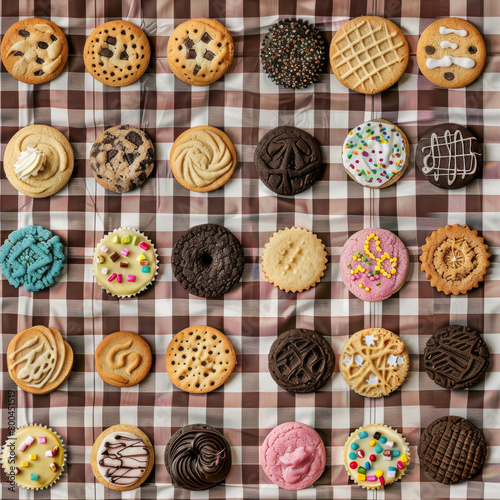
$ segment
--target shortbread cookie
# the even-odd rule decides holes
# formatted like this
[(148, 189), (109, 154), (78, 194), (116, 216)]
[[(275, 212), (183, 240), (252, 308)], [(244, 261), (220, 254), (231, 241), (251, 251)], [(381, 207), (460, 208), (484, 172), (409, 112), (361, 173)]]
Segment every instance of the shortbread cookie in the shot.
[(445, 189), (459, 189), (475, 179), (482, 169), (483, 160), (481, 144), (468, 129), (456, 124), (447, 123), (434, 126), (427, 130), (420, 139), (416, 151), (415, 164), (432, 184)]
[(69, 344), (64, 341), (60, 333), (55, 329), (42, 326), (34, 326), (19, 333), (10, 341), (7, 352), (7, 363), (10, 376), (19, 387), (25, 391), (35, 394), (45, 394), (51, 392), (61, 385), (69, 376), (73, 363), (73, 351)]
[(364, 187), (373, 188), (384, 188), (392, 185), (403, 175), (409, 163), (410, 155), (409, 143), (407, 137), (399, 127), (385, 120), (371, 120), (356, 127), (350, 131), (344, 142), (342, 152), (342, 159), (345, 170), (349, 176)]
[(30, 125), (19, 130), (10, 140), (5, 150), (3, 163), (5, 174), (12, 185), (23, 194), (35, 198), (44, 198), (52, 195), (62, 189), (67, 183), (72, 175), (74, 163), (74, 155), (72, 147), (64, 135), (55, 128), (45, 125)]
[(395, 390), (405, 381), (409, 368), (409, 353), (403, 341), (395, 334), (383, 328), (372, 328), (359, 331), (351, 336), (344, 345), (340, 357), (340, 371), (345, 381), (354, 391), (362, 396), (375, 398), (388, 395)]
[(128, 491), (138, 488), (148, 477), (154, 467), (154, 448), (148, 436), (138, 428), (131, 425), (119, 424), (108, 428), (101, 433), (91, 448), (90, 461), (93, 473), (99, 482), (108, 488), (117, 491)]
[(65, 66), (68, 55), (68, 45), (66, 37), (59, 27), (49, 20), (37, 18), (30, 18), (17, 22), (9, 28), (3, 37), (1, 47), (1, 59), (8, 72), (19, 81), (30, 84), (39, 84), (49, 82), (58, 76)]
[(273, 82), (286, 88), (302, 89), (320, 80), (318, 75), (324, 71), (326, 59), (326, 44), (323, 36), (320, 31), (306, 21), (294, 19), (284, 19), (271, 27), (263, 40), (260, 56), (263, 70)]
[(171, 70), (177, 77), (188, 84), (200, 86), (211, 84), (223, 76), (232, 63), (234, 51), (233, 39), (225, 26), (215, 19), (192, 19), (177, 26), (170, 36), (167, 48), (168, 63)]
[(431, 423), (422, 433), (417, 450), (420, 460), (421, 467), (435, 480), (444, 484), (454, 484), (468, 480), (480, 472), (484, 464), (487, 451), (485, 439), (483, 433), (470, 421), (458, 416), (444, 416)]
[(327, 257), (324, 244), (314, 233), (305, 229), (296, 227), (282, 229), (273, 235), (264, 247), (262, 255), (262, 269), (265, 277), (275, 286), (287, 292), (300, 292), (315, 286), (323, 276), (326, 269)]
[(280, 126), (266, 133), (255, 148), (254, 159), (258, 175), (262, 181), (269, 189), (277, 194), (291, 196), (299, 193), (311, 187), (322, 171), (324, 167), (320, 148), (318, 143), (314, 137), (305, 131), (292, 126)]
[(236, 364), (236, 354), (230, 341), (223, 333), (214, 328), (207, 326), (192, 326), (183, 330), (173, 337), (168, 346), (166, 356), (166, 369), (172, 383), (180, 389), (192, 393), (205, 393), (213, 391), (225, 383), (230, 376)]
[(87, 38), (84, 48), (84, 63), (87, 70), (96, 80), (108, 86), (119, 87), (131, 84), (138, 80), (146, 70), (150, 59), (150, 44), (144, 32), (136, 25), (124, 20), (115, 20), (103, 24), (94, 29)]
[(10, 481), (25, 489), (32, 490), (42, 490), (53, 486), (59, 479), (66, 467), (67, 457), (66, 447), (59, 434), (46, 426), (37, 424), (33, 424), (17, 428), (10, 434), (2, 448), (1, 459), (2, 466)]
[(472, 83), (479, 76), (483, 69), (487, 54), (485, 43), (481, 34), (474, 25), (464, 19), (456, 18), (443, 18), (434, 22), (425, 29), (419, 39), (416, 52), (418, 65), (423, 75), (435, 85), (447, 88), (457, 88), (464, 87)]
[(93, 263), (93, 270), (97, 283), (107, 292), (114, 296), (121, 297), (129, 297), (137, 294), (146, 289), (155, 279), (158, 272), (159, 262), (153, 243), (143, 234), (131, 228), (119, 228), (110, 233), (101, 240), (95, 249)]
[(155, 155), (153, 143), (146, 133), (140, 129), (135, 128), (128, 125), (121, 125), (109, 128), (96, 140), (91, 149), (90, 156), (90, 166), (95, 179), (104, 188), (117, 193), (127, 192), (143, 184), (150, 175), (154, 167), (155, 161)]
[(95, 355), (96, 368), (99, 375), (105, 382), (111, 385), (121, 387), (129, 387), (137, 384), (142, 381), (149, 372), (152, 362), (152, 355), (150, 346), (140, 335), (126, 331), (119, 331), (106, 336), (99, 344), (96, 350)]
[(330, 48), (330, 62), (334, 74), (341, 83), (351, 89), (366, 94), (376, 94), (390, 87), (398, 81), (405, 72), (409, 59), (409, 48), (407, 40), (400, 28), (390, 20), (381, 17), (371, 16), (364, 16), (353, 19), (342, 25), (333, 37)]
[(209, 126), (199, 126), (187, 130), (177, 137), (170, 152), (170, 163), (173, 175), (182, 186), (192, 191), (205, 192), (216, 190), (225, 184), (233, 174), (236, 166), (237, 158), (233, 144), (227, 135), (219, 129)]
[(357, 484), (366, 489), (377, 489), (401, 479), (409, 465), (410, 449), (406, 439), (399, 433), (387, 425), (371, 425), (357, 428), (349, 437), (344, 447), (344, 465), (351, 479)]
[(435, 287), (438, 291), (453, 295), (464, 294), (476, 287), (482, 282), (490, 264), (489, 260), (490, 254), (483, 238), (478, 236), (477, 231), (469, 229), (469, 227), (456, 224), (439, 228), (426, 238), (426, 244), (422, 246), (421, 265), (421, 270), (426, 273), (426, 277), (430, 282), (431, 286)]

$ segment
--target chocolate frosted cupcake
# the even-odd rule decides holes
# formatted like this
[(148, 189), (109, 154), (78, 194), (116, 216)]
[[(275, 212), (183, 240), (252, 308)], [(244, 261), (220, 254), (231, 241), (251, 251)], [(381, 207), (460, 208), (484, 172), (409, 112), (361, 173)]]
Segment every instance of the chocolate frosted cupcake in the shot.
[(165, 464), (174, 484), (188, 490), (204, 490), (216, 485), (225, 479), (230, 471), (232, 462), (230, 445), (222, 434), (217, 430), (207, 425), (201, 424), (186, 425), (173, 434), (168, 443), (165, 453)]

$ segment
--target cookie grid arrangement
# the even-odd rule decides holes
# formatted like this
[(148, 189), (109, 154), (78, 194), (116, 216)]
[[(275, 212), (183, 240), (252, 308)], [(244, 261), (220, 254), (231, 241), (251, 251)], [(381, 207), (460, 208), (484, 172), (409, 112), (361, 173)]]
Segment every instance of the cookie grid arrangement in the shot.
[[(361, 476), (365, 475), (367, 480), (370, 481), (378, 481), (378, 483), (376, 483), (382, 486), (388, 481), (384, 478), (383, 480), (384, 476), (380, 476), (377, 474), (372, 475), (366, 474), (366, 473), (369, 468), (367, 468), (366, 464), (368, 463), (369, 465), (369, 461), (364, 464), (365, 466), (365, 472), (363, 472), (363, 468), (361, 465), (359, 468), (357, 472), (358, 472), (358, 480), (360, 474)], [(190, 483), (191, 479), (187, 480), (183, 478), (178, 481), (176, 479), (174, 482), (179, 485), (185, 488), (190, 489), (200, 489), (202, 488), (198, 488), (199, 484), (194, 484), (194, 488), (192, 483)], [(300, 293), (302, 290), (306, 290), (309, 286), (313, 286), (320, 281), (318, 279), (323, 277), (323, 273), (317, 279), (315, 276), (310, 285), (302, 285), (296, 290), (292, 290)], [(431, 139), (431, 146), (422, 146), (422, 150), (426, 147), (427, 147), (427, 150), (431, 149), (432, 150), (437, 150), (438, 152), (438, 158), (441, 159), (441, 155), (439, 151), (440, 147), (439, 143), (432, 142), (432, 136)], [(471, 172), (469, 171), (472, 170), (472, 174), (474, 174), (476, 170), (478, 170), (479, 169), (471, 169), (467, 169), (465, 165), (464, 165), (462, 169), (463, 170), (458, 170), (458, 174), (459, 178), (461, 176), (463, 177)], [(134, 360), (133, 362), (134, 357), (129, 355), (131, 353), (127, 353), (127, 349), (131, 346), (128, 346), (128, 342), (127, 342), (120, 347), (122, 351), (128, 355), (125, 359), (132, 360), (132, 364), (134, 364)], [(447, 140), (446, 147), (450, 144), (455, 144), (459, 141), (454, 141), (450, 139), (451, 135), (449, 134), (444, 133), (443, 138)], [(482, 464), (481, 460), (479, 457), (475, 462), (476, 465), (472, 468), (473, 471), (477, 472)], [(482, 152), (475, 150), (473, 152), (471, 148), (470, 158), (474, 160), (474, 157), (481, 156)], [(229, 448), (229, 444), (226, 442), (221, 445), (221, 453), (226, 453)], [(205, 428), (208, 426), (203, 427), (202, 424), (198, 424), (203, 428), (199, 429), (195, 428), (196, 432), (200, 431), (200, 433), (204, 435), (205, 430), (208, 434), (209, 433), (209, 429)], [(307, 156), (309, 153), (306, 146), (306, 148), (300, 148), (300, 153), (298, 156), (302, 155)], [(486, 369), (482, 367), (487, 366), (487, 362), (486, 365), (483, 363), (481, 369), (478, 369), (479, 375), (478, 374), (478, 379), (480, 379), (481, 375), (484, 375), (484, 370)], [(242, 275), (237, 273), (236, 272), (237, 276), (234, 282), (234, 283), (229, 286), (227, 291), (229, 291), (234, 285), (234, 284), (238, 282), (241, 276)], [(397, 366), (400, 364), (396, 354), (396, 359), (391, 358), (392, 361), (388, 364), (394, 364), (392, 365)], [(306, 351), (303, 351), (305, 350), (295, 352), (295, 356), (298, 356), (299, 360), (302, 354), (303, 356), (304, 352), (309, 352), (306, 347)], [(353, 353), (351, 353), (352, 357), (349, 359), (354, 361), (355, 364), (360, 359), (355, 357), (357, 355)], [(408, 150), (408, 145), (407, 143), (403, 145), (405, 147), (399, 146), (399, 150), (400, 152), (404, 150), (404, 149)], [(228, 472), (226, 469), (225, 473), (223, 473), (219, 476), (221, 481), (223, 480), (226, 476)], [(370, 274), (370, 278), (373, 278), (373, 281), (378, 281), (375, 277), (379, 275), (375, 273)], [(326, 380), (331, 374), (331, 370), (330, 372), (328, 368), (326, 371), (326, 375), (323, 376)], [(308, 180), (305, 180), (303, 186), (304, 184), (307, 188), (308, 187), (313, 183)], [(233, 154), (231, 169), (232, 167), (233, 171), (236, 161)], [(296, 194), (295, 192), (288, 192), (286, 193), (278, 193), (281, 194), (288, 195), (288, 196)], [(209, 484), (208, 486), (212, 486), (217, 483), (220, 482), (219, 480), (215, 480)], [(175, 469), (171, 469), (169, 465), (166, 466), (169, 468), (169, 471), (173, 478), (174, 476), (175, 475), (171, 472)], [(382, 270), (382, 275), (384, 275), (384, 271), (386, 273), (390, 273), (391, 269), (390, 268), (383, 271)], [(448, 166), (444, 168), (445, 173), (449, 173), (449, 166)], [(471, 288), (467, 288), (462, 291), (458, 292), (460, 293), (464, 293), (470, 289)], [(402, 465), (406, 467), (407, 461), (401, 461)], [(399, 460), (396, 467), (395, 468), (399, 470), (403, 470), (399, 467)], [(486, 262), (489, 256), (489, 255), (486, 251), (487, 247), (484, 250), (487, 256), (486, 259)], [(188, 41), (187, 44), (188, 45), (184, 44), (185, 48), (189, 48), (188, 46), (191, 42)], [(204, 41), (202, 39), (203, 43), (207, 43), (209, 41), (208, 38)], [(485, 263), (484, 267), (484, 271), (486, 271), (486, 267), (489, 265)], [(367, 479), (368, 477), (372, 478), (374, 477), (378, 478), (376, 480), (372, 479)], [(359, 430), (361, 435), (362, 433), (364, 437), (363, 431), (364, 432), (366, 431), (360, 430)], [(372, 232), (375, 238), (375, 236), (376, 230), (372, 231)], [(367, 287), (363, 287), (363, 290), (366, 291), (366, 288), (369, 288), (369, 286)], [(393, 37), (392, 33), (389, 33), (389, 37)], [(369, 77), (368, 80), (373, 80), (373, 77)], [(206, 57), (204, 58), (210, 61), (210, 56), (208, 58)], [(126, 158), (127, 163), (131, 163), (128, 158), (127, 160)], [(439, 172), (444, 169), (441, 166)], [(389, 256), (388, 259), (389, 260), (394, 257)], [(316, 349), (312, 349), (311, 352), (316, 352), (315, 350)], [(391, 172), (393, 175), (398, 172)], [(112, 42), (113, 40), (107, 42), (108, 44)], [(396, 292), (400, 289), (398, 288), (394, 291)], [(310, 335), (316, 333), (312, 331)], [(225, 464), (224, 468), (228, 469), (228, 468)], [(390, 470), (388, 472), (392, 473), (394, 471)], [(316, 358), (318, 356), (317, 352), (315, 355)], [(172, 438), (172, 439), (177, 436), (175, 434)], [(199, 473), (196, 469), (195, 474)], [(315, 167), (316, 169), (317, 167), (317, 161)], [(407, 162), (405, 166), (404, 164), (404, 168), (406, 168)], [(292, 228), (297, 230), (300, 228)], [(314, 390), (318, 389), (314, 386)], [(229, 467), (230, 469), (230, 459), (229, 461)], [(398, 477), (396, 472), (395, 478), (396, 477)], [(400, 131), (401, 133), (401, 129), (396, 129)], [(298, 188), (300, 189), (303, 187), (301, 186)], [(483, 279), (479, 279), (478, 282), (482, 280)], [(474, 285), (472, 286), (477, 286), (477, 283)], [(320, 477), (321, 473), (317, 476)], [(311, 481), (313, 482), (316, 477)], [(369, 36), (373, 36), (373, 32), (372, 34)], [(392, 49), (394, 49), (394, 46), (392, 46)], [(138, 132), (142, 132), (139, 129)], [(398, 163), (398, 160), (396, 160), (396, 163)], [(400, 173), (404, 173), (404, 170)], [(326, 257), (325, 259), (325, 265), (326, 263)], [(322, 272), (321, 268), (319, 272)], [(133, 369), (129, 371), (133, 372)], [(219, 431), (213, 430), (215, 431), (215, 433)], [(405, 455), (407, 459), (409, 457)], [(167, 456), (166, 458), (166, 464), (167, 462)], [(393, 476), (392, 475), (388, 477), (393, 477)], [(180, 180), (178, 181), (182, 184)], [(476, 233), (475, 231), (476, 235), (477, 237), (477, 231)], [(321, 259), (319, 259), (318, 264), (319, 262)], [(477, 464), (478, 464), (480, 465), (478, 467)], [(294, 488), (289, 488), (292, 489), (296, 489)], [(389, 163), (389, 159), (387, 163)], [(202, 256), (202, 258), (206, 258), (204, 257)], [(392, 268), (393, 269), (395, 269), (395, 267)], [(484, 273), (483, 271), (483, 275), (484, 277)], [(319, 357), (323, 356), (319, 355)], [(167, 368), (168, 370), (168, 366), (167, 364)], [(302, 391), (298, 391), (296, 392), (300, 392)], [(43, 173), (43, 170), (39, 170), (42, 171)], [(370, 124), (367, 125), (370, 126)], [(184, 171), (187, 172), (187, 170)], [(243, 266), (243, 264), (240, 265)], [(383, 266), (382, 269), (384, 269)], [(199, 69), (198, 72), (200, 71)], [(201, 75), (204, 76), (206, 75)], [(398, 154), (400, 153), (395, 153)], [(347, 166), (346, 169), (347, 171)], [(387, 172), (389, 171), (388, 169)], [(143, 179), (142, 182), (144, 181)], [(265, 273), (265, 268), (264, 271)], [(358, 271), (361, 272), (363, 271)], [(203, 296), (205, 295), (200, 295)], [(332, 368), (333, 370), (333, 365)], [(97, 478), (97, 473), (96, 476)], [(285, 487), (287, 486), (282, 486)]]

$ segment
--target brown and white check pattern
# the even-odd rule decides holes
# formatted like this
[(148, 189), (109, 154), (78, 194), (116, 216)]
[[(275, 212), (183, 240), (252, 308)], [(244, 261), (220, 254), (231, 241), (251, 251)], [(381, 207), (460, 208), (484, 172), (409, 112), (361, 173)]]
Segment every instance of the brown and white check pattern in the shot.
[[(0, 280), (2, 404), (1, 441), (7, 437), (8, 391), (17, 391), (17, 425), (36, 421), (56, 428), (68, 445), (70, 467), (60, 483), (35, 498), (105, 499), (121, 497), (95, 481), (89, 464), (90, 448), (102, 429), (121, 422), (141, 427), (154, 442), (157, 456), (155, 470), (144, 486), (123, 498), (216, 499), (341, 499), (498, 498), (500, 475), (500, 315), (500, 132), (500, 3), (493, 0), (105, 0), (5, 0), (1, 2), (1, 32), (20, 19), (36, 16), (52, 19), (67, 35), (71, 49), (66, 69), (53, 82), (34, 87), (16, 81), (2, 68), (0, 76), (0, 127), (2, 151), (17, 129), (35, 123), (54, 125), (68, 137), (75, 151), (75, 173), (66, 188), (50, 198), (34, 200), (19, 194), (0, 172), (0, 225), (2, 242), (13, 229), (39, 223), (60, 235), (67, 248), (67, 265), (56, 286), (31, 295)], [(279, 88), (260, 71), (259, 45), (267, 29), (279, 19), (296, 16), (317, 25), (330, 43), (332, 34), (347, 20), (366, 13), (388, 17), (402, 27), (412, 49), (409, 67), (397, 86), (373, 97), (344, 89), (328, 68), (318, 84), (298, 92)], [(430, 184), (411, 163), (406, 174), (392, 188), (370, 191), (348, 179), (340, 162), (340, 149), (348, 130), (368, 119), (382, 117), (401, 126), (414, 146), (427, 126), (448, 121), (468, 126), (484, 143), (484, 176), (460, 191), (443, 191)], [(242, 283), (221, 299), (207, 300), (188, 295), (171, 275), (171, 249), (177, 238), (193, 225), (207, 222), (220, 223), (232, 230), (244, 245), (246, 263)], [(397, 295), (381, 303), (365, 303), (349, 295), (340, 278), (338, 264), (342, 245), (352, 233), (371, 225), (395, 231), (408, 247), (412, 266), (406, 286)], [(419, 74), (415, 53), (419, 34), (438, 16), (467, 17), (485, 36), (489, 55), (483, 75), (467, 89), (438, 89)], [(464, 296), (449, 298), (430, 287), (418, 265), (419, 249), (432, 230), (448, 223), (466, 223), (483, 234), (494, 256), (484, 284)], [(338, 356), (349, 334), (370, 326), (388, 328), (401, 336), (411, 353), (410, 375), (400, 390), (381, 400), (364, 399), (348, 389), (338, 371)], [(223, 388), (206, 395), (190, 395), (172, 387), (163, 362), (171, 335), (190, 325), (205, 323), (226, 332), (238, 353), (236, 370)], [(293, 125), (308, 130), (320, 141), (327, 169), (313, 188), (293, 198), (278, 197), (259, 182), (253, 162), (254, 147), (266, 131), (279, 125)], [(450, 414), (467, 417), (484, 431), (489, 451), (482, 475), (464, 484), (451, 487), (433, 482), (419, 467), (416, 449), (421, 430), (437, 417)], [(143, 230), (155, 243), (162, 265), (155, 285), (132, 300), (114, 300), (95, 284), (91, 270), (92, 250), (104, 233), (123, 225)], [(166, 46), (174, 26), (192, 17), (214, 17), (226, 24), (235, 41), (235, 60), (225, 77), (208, 87), (190, 87), (174, 77), (167, 65)], [(232, 446), (233, 466), (225, 483), (201, 494), (173, 488), (162, 458), (170, 435), (183, 425), (201, 422), (222, 430)], [(258, 448), (273, 426), (293, 419), (312, 425), (322, 435), (327, 451), (327, 470), (314, 487), (297, 493), (277, 489), (259, 468)], [(76, 357), (70, 379), (58, 390), (46, 396), (33, 396), (18, 389), (8, 376), (5, 353), (13, 334), (36, 323), (57, 328), (72, 346)], [(382, 422), (403, 432), (411, 446), (411, 466), (403, 480), (380, 492), (368, 492), (349, 483), (342, 462), (343, 445), (350, 431), (369, 422)], [(150, 66), (138, 83), (119, 89), (104, 87), (85, 72), (82, 55), (86, 36), (100, 23), (123, 17), (144, 29), (153, 48)], [(167, 160), (174, 138), (189, 127), (208, 124), (223, 129), (235, 144), (240, 160), (233, 178), (221, 190), (206, 194), (188, 192), (173, 179)], [(157, 161), (152, 177), (139, 189), (122, 195), (107, 192), (94, 181), (88, 161), (91, 145), (105, 128), (122, 123), (143, 127), (155, 142)], [(314, 329), (330, 339), (337, 357), (335, 376), (315, 394), (290, 394), (277, 387), (267, 370), (267, 353), (277, 333), (294, 327)], [(433, 383), (424, 372), (422, 355), (426, 341), (437, 328), (450, 323), (466, 324), (482, 332), (493, 357), (485, 381), (466, 391), (447, 391)], [(273, 232), (292, 224), (314, 230), (325, 243), (330, 260), (324, 280), (314, 288), (295, 296), (275, 289), (262, 275), (259, 263), (262, 248)], [(137, 387), (122, 389), (104, 384), (94, 369), (94, 351), (103, 336), (122, 329), (138, 332), (150, 343), (155, 357), (150, 375)], [(1, 499), (34, 498), (24, 491), (9, 492), (6, 476), (2, 473)]]

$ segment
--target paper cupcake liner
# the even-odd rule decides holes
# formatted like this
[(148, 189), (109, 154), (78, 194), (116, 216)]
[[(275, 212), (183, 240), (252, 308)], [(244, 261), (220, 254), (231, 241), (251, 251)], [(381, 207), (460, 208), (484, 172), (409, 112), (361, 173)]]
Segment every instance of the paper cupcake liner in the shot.
[[(144, 237), (146, 241), (150, 244), (151, 248), (153, 248), (156, 260), (156, 269), (155, 274), (147, 284), (134, 294), (128, 294), (120, 295), (114, 294), (98, 283), (96, 278), (97, 284), (110, 295), (114, 297), (123, 298), (130, 298), (135, 296), (139, 294), (148, 288), (155, 280), (159, 270), (159, 260), (156, 247), (153, 242), (140, 231), (136, 230), (135, 228), (125, 227), (120, 227), (110, 232), (103, 236), (94, 250), (94, 254), (102, 244), (105, 239), (115, 232), (120, 230), (124, 230), (133, 231)], [(96, 276), (94, 266), (94, 260), (92, 260), (92, 271), (95, 278)]]
[[(4, 471), (9, 478), (13, 477), (14, 482), (21, 488), (29, 490), (42, 490), (47, 489), (53, 486), (60, 478), (62, 474), (65, 470), (67, 466), (67, 450), (66, 445), (63, 440), (59, 433), (55, 431), (49, 426), (42, 424), (34, 423), (17, 427), (13, 434), (8, 437), (6, 441), (2, 446), (0, 458), (0, 462)], [(53, 433), (59, 439), (64, 455), (63, 463), (60, 468), (58, 476), (49, 484), (45, 486), (41, 487), (29, 487), (19, 484), (16, 480), (16, 476), (10, 473), (10, 469), (7, 471), (8, 464), (4, 464), (3, 461), (4, 449), (10, 439), (12, 439), (12, 436), (21, 429), (28, 427), (32, 427), (34, 426), (41, 427)]]

